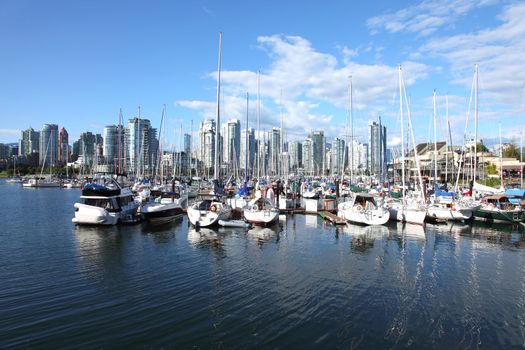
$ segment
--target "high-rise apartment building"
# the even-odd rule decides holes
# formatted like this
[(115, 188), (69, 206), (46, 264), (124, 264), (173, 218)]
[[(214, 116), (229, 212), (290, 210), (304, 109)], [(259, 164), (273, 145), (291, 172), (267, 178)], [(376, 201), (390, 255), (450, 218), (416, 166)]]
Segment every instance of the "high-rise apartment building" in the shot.
[(290, 171), (295, 172), (300, 168), (302, 167), (302, 144), (298, 141), (293, 141), (289, 143), (289, 155), (290, 161), (289, 163)]
[(70, 157), (69, 150), (69, 139), (67, 130), (63, 127), (62, 127), (59, 132), (58, 149), (58, 159), (60, 163), (65, 164), (69, 161)]
[[(117, 165), (117, 170), (124, 170), (122, 169), (118, 169), (119, 161), (120, 159), (120, 166), (123, 167), (125, 156), (125, 149), (126, 145), (125, 140), (126, 140), (125, 136), (126, 130), (123, 126), (113, 125), (109, 125), (104, 127), (103, 135), (103, 153), (105, 161), (109, 164)], [(118, 156), (120, 151), (120, 157)], [(119, 135), (120, 137), (120, 143), (119, 140)]]
[(152, 173), (156, 164), (156, 155), (158, 147), (158, 142), (156, 134), (157, 130), (151, 127), (151, 122), (147, 119), (134, 118), (128, 120), (126, 136), (128, 168), (129, 171), (150, 174)]
[(369, 170), (371, 175), (383, 176), (386, 171), (386, 163), (385, 159), (386, 153), (386, 127), (381, 124), (381, 120), (379, 117), (379, 123), (374, 121), (369, 124), (368, 131), (368, 143), (369, 147), (368, 151), (368, 164)]
[(303, 168), (305, 175), (313, 175), (315, 167), (314, 166), (313, 142), (311, 138), (309, 138), (306, 138), (304, 142), (302, 144), (302, 160)]
[(330, 173), (333, 175), (341, 174), (344, 169), (345, 161), (345, 141), (339, 138), (335, 138), (332, 143), (330, 162)]
[(214, 119), (206, 119), (201, 122), (199, 130), (199, 140), (200, 138), (199, 147), (199, 160), (202, 162), (204, 169), (210, 170), (214, 167), (215, 149), (215, 145), (216, 127)]
[(313, 166), (312, 170), (314, 175), (320, 175), (324, 173), (325, 167), (325, 144), (324, 131), (320, 130), (316, 131), (312, 131), (309, 135), (309, 139), (312, 141), (312, 158)]
[(58, 163), (58, 125), (54, 124), (44, 124), (44, 125), (40, 132), (40, 136), (39, 147), (40, 151), (39, 155), (39, 162), (41, 166), (56, 166)]
[(230, 119), (223, 127), (222, 137), (223, 151), (223, 162), (230, 165), (230, 167), (236, 167), (239, 165), (241, 137), (240, 122), (238, 119)]
[(270, 170), (271, 174), (275, 175), (279, 174), (280, 169), (281, 157), (281, 129), (275, 127), (270, 131), (269, 138), (269, 148), (270, 166)]
[(244, 129), (241, 131), (240, 150), (240, 169), (247, 170), (253, 170), (255, 164), (256, 148), (255, 137), (255, 133), (253, 128), (249, 128), (248, 130)]
[(40, 133), (32, 128), (31, 127), (21, 132), (21, 140), (20, 138), (19, 143), (18, 156), (28, 156), (34, 153), (38, 153), (40, 149), (39, 147), (40, 139)]

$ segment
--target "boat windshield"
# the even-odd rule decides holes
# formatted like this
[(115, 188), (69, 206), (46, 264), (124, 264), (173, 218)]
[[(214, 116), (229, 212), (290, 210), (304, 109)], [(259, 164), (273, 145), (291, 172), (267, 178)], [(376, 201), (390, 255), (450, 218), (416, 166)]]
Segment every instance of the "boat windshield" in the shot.
[(118, 209), (113, 205), (113, 201), (111, 199), (85, 198), (84, 200), (84, 204), (98, 207), (103, 208), (109, 211), (113, 211)]

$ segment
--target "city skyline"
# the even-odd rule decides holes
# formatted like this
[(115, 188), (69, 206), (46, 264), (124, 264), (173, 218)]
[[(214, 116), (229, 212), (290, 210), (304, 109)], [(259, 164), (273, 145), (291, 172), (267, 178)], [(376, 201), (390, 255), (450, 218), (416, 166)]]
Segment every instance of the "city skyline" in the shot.
[[(219, 30), (224, 34), (221, 109), (223, 120), (235, 119), (244, 120), (246, 91), (254, 102), (257, 94), (257, 71), (260, 70), (261, 102), (261, 127), (268, 131), (279, 126), (282, 114), (287, 141), (298, 139), (314, 130), (323, 129), (328, 139), (341, 138), (347, 112), (348, 75), (352, 75), (355, 136), (365, 142), (368, 123), (380, 117), (389, 130), (387, 144), (399, 144), (399, 122), (396, 101), (397, 65), (402, 63), (418, 142), (430, 139), (431, 99), (433, 88), (438, 92), (438, 112), (442, 121), (445, 114), (444, 96), (448, 93), (453, 138), (457, 143), (463, 136), (474, 66), (479, 63), (479, 138), (498, 138), (496, 124), (501, 122), (503, 137), (517, 139), (523, 128), (523, 82), (525, 78), (525, 63), (518, 57), (525, 45), (524, 4), (510, 1), (469, 1), (413, 2), (352, 4), (301, 4), (293, 2), (278, 5), (280, 11), (271, 11), (272, 3), (257, 8), (257, 16), (236, 6), (236, 2), (191, 4), (161, 2), (153, 9), (144, 4), (101, 3), (77, 4), (59, 1), (42, 4), (30, 1), (2, 3), (1, 35), (6, 53), (0, 60), (4, 83), (0, 89), (2, 127), (0, 131), (0, 143), (17, 142), (21, 130), (51, 122), (68, 129), (70, 139), (76, 139), (87, 129), (101, 134), (104, 126), (118, 123), (119, 108), (123, 107), (125, 120), (135, 117), (139, 105), (154, 128), (159, 125), (163, 104), (167, 103), (167, 140), (178, 144), (173, 135), (182, 123), (185, 134), (189, 132), (191, 119), (195, 125), (215, 114), (215, 71)], [(250, 127), (255, 125), (256, 103), (249, 103)], [(133, 18), (141, 18), (145, 26), (133, 27)], [(90, 25), (91, 18), (99, 23), (99, 29)], [(441, 120), (440, 139), (445, 134)]]

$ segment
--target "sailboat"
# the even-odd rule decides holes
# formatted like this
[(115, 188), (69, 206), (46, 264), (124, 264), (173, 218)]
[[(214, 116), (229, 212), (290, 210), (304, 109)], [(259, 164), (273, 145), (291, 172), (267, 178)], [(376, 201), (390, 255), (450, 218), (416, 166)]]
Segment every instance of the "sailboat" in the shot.
[(23, 183), (23, 179), (18, 175), (16, 175), (16, 159), (17, 158), (13, 157), (13, 177), (10, 178), (6, 180), (6, 183), (10, 183), (12, 184), (19, 183)]
[[(173, 192), (171, 196), (166, 196), (163, 199), (162, 191), (153, 191), (148, 189), (149, 194), (146, 202), (142, 203), (140, 211), (144, 218), (152, 223), (159, 224), (167, 223), (181, 217), (183, 213), (181, 203), (187, 202), (187, 198), (181, 198), (180, 191), (177, 196)], [(164, 135), (165, 129), (164, 122), (164, 118), (166, 110), (166, 105), (164, 105), (161, 118), (160, 132), (159, 133), (162, 137), (159, 147), (157, 158), (157, 165), (155, 169), (154, 179), (157, 179), (157, 173), (161, 164), (162, 147), (164, 140)], [(160, 196), (153, 198), (154, 192), (159, 192)], [(160, 181), (162, 184), (163, 174), (162, 167), (161, 170)], [(173, 182), (173, 188), (176, 186)]]
[[(349, 196), (349, 200), (343, 202), (338, 205), (338, 216), (346, 220), (347, 222), (368, 225), (381, 225), (385, 224), (389, 221), (390, 215), (389, 210), (383, 207), (382, 203), (379, 203), (374, 195), (354, 192), (350, 191)], [(349, 104), (346, 123), (348, 126), (348, 115), (349, 113), (352, 125), (352, 140), (353, 138), (353, 126), (352, 103), (352, 78), (350, 75), (349, 80), (349, 90), (348, 94)], [(350, 169), (350, 185), (353, 180), (353, 148), (352, 150)], [(344, 168), (341, 176), (344, 180)], [(347, 134), (347, 130), (345, 130), (345, 134)], [(345, 159), (346, 157), (346, 149), (345, 151)]]
[(473, 211), (479, 208), (479, 206), (469, 205), (465, 203), (461, 203), (454, 192), (440, 191), (437, 181), (437, 171), (438, 167), (437, 160), (437, 117), (436, 92), (434, 89), (433, 96), (433, 109), (434, 143), (434, 186), (435, 190), (427, 209), (427, 221), (443, 220), (452, 221), (463, 221), (471, 219), (473, 215)]
[(199, 227), (217, 226), (220, 220), (228, 220), (231, 216), (232, 208), (228, 205), (224, 203), (216, 197), (222, 193), (218, 180), (220, 167), (219, 158), (220, 117), (220, 80), (221, 66), (222, 44), (222, 33), (219, 33), (219, 40), (218, 64), (217, 77), (217, 96), (216, 125), (215, 145), (214, 174), (214, 190), (215, 198), (210, 200), (204, 200), (196, 202), (187, 209), (188, 218), (192, 225)]
[[(405, 155), (404, 142), (401, 142), (402, 170), (402, 202), (397, 201), (389, 203), (388, 207), (391, 219), (403, 222), (422, 225), (424, 222), (426, 215), (426, 209), (421, 207), (418, 198), (407, 198), (406, 193), (405, 168)], [(399, 99), (400, 106), (401, 128), (401, 140), (404, 140), (403, 104), (403, 96), (404, 86), (401, 66), (399, 66), (399, 83), (400, 101)], [(422, 182), (416, 150), (414, 146), (414, 155), (416, 162), (419, 178), (420, 176), (419, 183), (422, 188)], [(410, 110), (408, 110), (409, 123), (410, 125)], [(412, 143), (414, 144), (414, 136), (412, 131)], [(419, 189), (423, 194), (423, 188)]]

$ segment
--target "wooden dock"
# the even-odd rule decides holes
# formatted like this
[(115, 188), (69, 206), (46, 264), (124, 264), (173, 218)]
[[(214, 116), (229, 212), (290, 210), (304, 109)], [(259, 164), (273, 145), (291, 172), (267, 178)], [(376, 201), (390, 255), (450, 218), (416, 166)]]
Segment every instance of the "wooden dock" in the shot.
[(342, 225), (346, 224), (346, 221), (342, 218), (341, 218), (334, 214), (330, 212), (326, 211), (321, 211), (317, 214), (319, 214), (319, 216), (325, 220), (330, 221), (332, 224), (337, 225)]
[(280, 209), (280, 214), (305, 214), (305, 208), (299, 207), (295, 208)]

